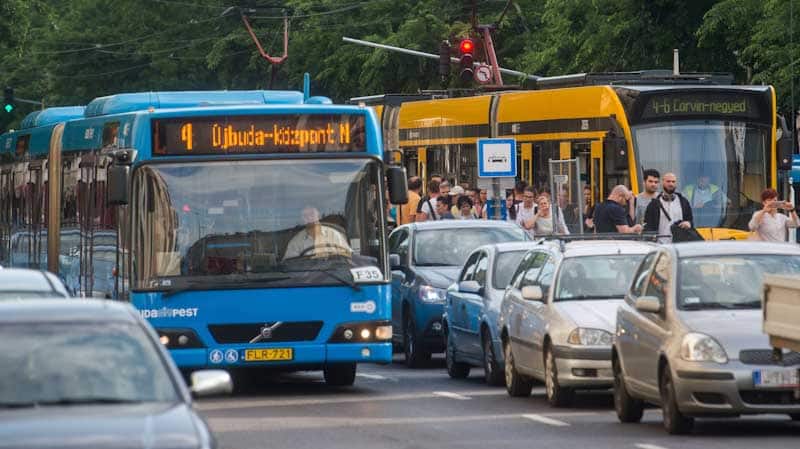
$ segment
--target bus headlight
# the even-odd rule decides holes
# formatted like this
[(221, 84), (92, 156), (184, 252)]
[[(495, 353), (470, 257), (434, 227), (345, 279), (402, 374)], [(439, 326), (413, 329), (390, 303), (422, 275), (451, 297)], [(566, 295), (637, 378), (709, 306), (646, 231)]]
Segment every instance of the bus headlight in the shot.
[(328, 343), (358, 343), (373, 342), (377, 343), (389, 341), (392, 337), (392, 327), (389, 321), (368, 321), (366, 322), (356, 322), (343, 324), (337, 327), (328, 341)]

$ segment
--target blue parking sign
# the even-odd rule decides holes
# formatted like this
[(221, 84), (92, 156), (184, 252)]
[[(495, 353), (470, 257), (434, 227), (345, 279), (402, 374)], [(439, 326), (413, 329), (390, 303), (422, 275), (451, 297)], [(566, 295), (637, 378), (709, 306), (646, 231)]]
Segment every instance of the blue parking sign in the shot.
[(515, 139), (479, 139), (477, 142), (478, 160), (478, 177), (516, 177), (517, 173), (516, 154), (516, 143)]

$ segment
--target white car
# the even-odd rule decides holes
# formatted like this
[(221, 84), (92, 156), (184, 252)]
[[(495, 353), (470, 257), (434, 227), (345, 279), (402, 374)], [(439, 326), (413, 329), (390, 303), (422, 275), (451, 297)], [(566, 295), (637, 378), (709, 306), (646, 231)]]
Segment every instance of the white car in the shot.
[(645, 255), (653, 250), (654, 245), (635, 241), (577, 241), (566, 244), (562, 251), (558, 246), (548, 245), (532, 250), (523, 258), (506, 291), (501, 307), (499, 323), (504, 351), (506, 386), (510, 396), (524, 396), (530, 394), (533, 379), (545, 381), (547, 401), (554, 406), (564, 406), (571, 403), (576, 389), (606, 389), (614, 386), (611, 365), (611, 348), (616, 312), (630, 286), (634, 271)]

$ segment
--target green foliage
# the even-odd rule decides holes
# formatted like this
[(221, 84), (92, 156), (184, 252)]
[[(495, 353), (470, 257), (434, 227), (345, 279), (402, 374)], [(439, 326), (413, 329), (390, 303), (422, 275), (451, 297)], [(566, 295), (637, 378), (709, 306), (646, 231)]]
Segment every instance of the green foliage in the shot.
[[(471, 33), (471, 1), (419, 0), (287, 0), (279, 6), (273, 0), (2, 0), (0, 8), (0, 85), (12, 85), (20, 98), (44, 99), (48, 105), (84, 104), (95, 97), (125, 91), (215, 89), (300, 89), (304, 72), (312, 73), (312, 93), (343, 101), (355, 96), (460, 86), (456, 76), (441, 80), (437, 61), (344, 43), (341, 37), (346, 36), (438, 54), (439, 43), (445, 38), (454, 43)], [(739, 82), (775, 84), (782, 109), (791, 105), (791, 83), (800, 70), (800, 31), (791, 46), (789, 32), (791, 0), (515, 0), (510, 4), (493, 38), (501, 66), (540, 75), (551, 75), (595, 71), (626, 71), (672, 67), (672, 49), (681, 49), (681, 71), (733, 71)], [(259, 55), (236, 10), (223, 14), (231, 4), (256, 9), (247, 13), (265, 51), (276, 57), (282, 53), (283, 11), (290, 19), (289, 58), (282, 66), (273, 67)], [(507, 0), (476, 0), (478, 20), (483, 24), (496, 21)], [(800, 29), (800, 1), (793, 12)], [(505, 83), (521, 82), (506, 75)], [(25, 105), (18, 116), (31, 110)], [(483, 60), (479, 39), (478, 58)], [(794, 104), (800, 103), (800, 90)]]

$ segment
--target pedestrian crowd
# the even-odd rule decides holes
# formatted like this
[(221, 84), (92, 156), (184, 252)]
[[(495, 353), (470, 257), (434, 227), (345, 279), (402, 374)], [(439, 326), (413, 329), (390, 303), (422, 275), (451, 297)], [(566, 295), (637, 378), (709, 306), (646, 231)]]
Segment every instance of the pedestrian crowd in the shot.
[[(695, 228), (694, 211), (724, 198), (719, 187), (709, 182), (709, 176), (700, 175), (695, 185), (687, 186), (683, 193), (678, 192), (678, 178), (673, 172), (662, 175), (655, 169), (643, 170), (644, 191), (635, 196), (626, 185), (614, 186), (604, 201), (592, 205), (592, 186), (583, 186), (583, 207), (571, 204), (567, 192), (560, 192), (554, 205), (549, 191), (538, 191), (521, 180), (507, 193), (505, 200), (488, 198), (486, 189), (477, 188), (465, 183), (454, 185), (440, 175), (432, 175), (428, 183), (426, 194), (422, 195), (422, 181), (417, 175), (408, 179), (408, 203), (398, 206), (395, 214), (398, 225), (425, 221), (450, 220), (498, 219), (515, 222), (531, 236), (564, 235), (582, 231), (578, 224), (583, 218), (583, 232), (637, 234), (644, 232), (656, 235), (661, 242), (702, 240), (703, 238)], [(752, 239), (767, 241), (786, 241), (787, 230), (800, 226), (800, 222), (792, 202), (779, 200), (776, 190), (768, 188), (761, 193), (762, 209), (755, 213), (749, 223)]]

